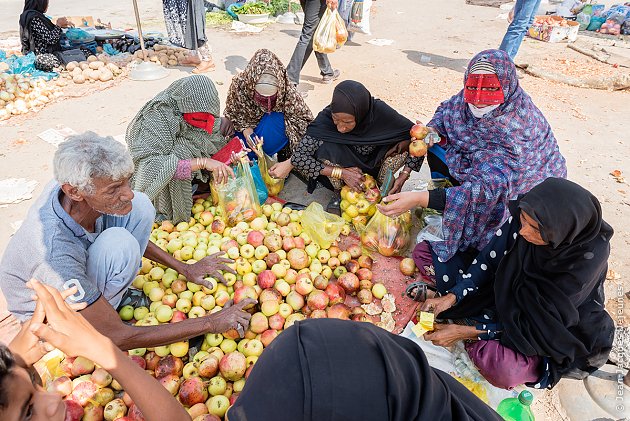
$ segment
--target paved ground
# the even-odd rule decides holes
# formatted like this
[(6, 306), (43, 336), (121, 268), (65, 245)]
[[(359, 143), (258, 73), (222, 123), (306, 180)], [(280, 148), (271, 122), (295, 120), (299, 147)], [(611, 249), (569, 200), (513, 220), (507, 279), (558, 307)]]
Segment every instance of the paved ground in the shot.
[[(464, 0), (443, 0), (439, 2), (410, 2), (402, 0), (379, 0), (374, 3), (372, 36), (360, 35), (355, 38), (356, 44), (345, 46), (330, 57), (333, 65), (342, 70), (342, 78), (361, 80), (376, 96), (385, 100), (405, 115), (427, 121), (439, 103), (461, 89), (464, 66), (477, 51), (499, 45), (507, 23), (498, 19), (499, 9), (464, 5)], [(620, 277), (607, 283), (608, 299), (621, 298), (609, 304), (619, 322), (630, 322), (630, 302), (623, 294), (630, 289), (630, 260), (627, 250), (630, 240), (630, 223), (627, 218), (630, 202), (628, 185), (616, 183), (609, 174), (614, 168), (630, 175), (630, 145), (628, 139), (630, 107), (630, 92), (609, 92), (573, 88), (525, 76), (521, 83), (550, 121), (568, 164), (570, 178), (590, 189), (602, 202), (606, 219), (615, 229), (610, 266)], [(153, 82), (135, 82), (127, 80), (105, 91), (96, 91), (90, 95), (58, 102), (27, 118), (12, 119), (0, 126), (0, 178), (25, 177), (39, 181), (36, 196), (52, 175), (51, 160), (54, 148), (36, 137), (38, 133), (58, 125), (68, 126), (77, 131), (92, 130), (105, 135), (120, 135), (142, 104), (173, 81), (188, 74), (188, 69), (173, 69), (167, 79)], [(223, 101), (231, 79), (259, 47), (273, 49), (285, 63), (290, 58), (300, 27), (292, 25), (271, 25), (258, 35), (235, 34), (219, 29), (207, 30), (218, 69), (210, 75), (217, 83)], [(59, 0), (51, 3), (50, 13), (54, 15), (92, 15), (122, 27), (133, 27), (132, 2), (128, 0), (82, 2)], [(321, 84), (315, 60), (310, 60), (303, 72), (301, 89), (309, 91), (308, 104), (315, 113), (328, 103), (334, 86)], [(527, 39), (516, 62), (540, 62), (545, 59), (576, 58), (577, 54), (561, 44), (553, 45)], [(0, 252), (5, 248), (12, 231), (10, 223), (22, 219), (32, 201), (0, 209), (4, 229), (0, 230)], [(17, 17), (23, 4), (16, 0), (0, 0), (0, 34), (16, 33)], [(145, 28), (162, 29), (161, 2), (154, 0), (139, 0)], [(290, 187), (292, 200), (305, 202), (311, 200), (300, 183), (292, 181)], [(538, 419), (561, 419), (554, 411), (552, 404), (545, 405)], [(366, 43), (373, 38), (385, 38), (395, 41), (391, 46), (379, 47)], [(417, 177), (409, 182), (407, 188), (413, 188), (421, 181)], [(429, 63), (420, 60), (423, 55), (431, 58)], [(323, 203), (327, 198), (318, 196)]]

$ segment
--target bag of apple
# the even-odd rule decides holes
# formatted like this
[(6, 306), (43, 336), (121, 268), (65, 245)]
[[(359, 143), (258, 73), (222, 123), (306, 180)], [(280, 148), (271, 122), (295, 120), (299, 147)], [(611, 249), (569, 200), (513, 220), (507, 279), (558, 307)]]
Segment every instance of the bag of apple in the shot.
[(332, 243), (338, 238), (345, 223), (344, 219), (336, 215), (324, 211), (322, 205), (316, 202), (313, 202), (304, 210), (300, 220), (303, 230), (323, 249), (329, 249)]
[(342, 218), (347, 222), (352, 224), (360, 234), (376, 211), (376, 204), (380, 202), (381, 196), (375, 179), (370, 174), (365, 174), (364, 190), (359, 192), (351, 189), (347, 184), (341, 190), (341, 199), (340, 206), (342, 214)]
[[(317, 52), (325, 54), (335, 53), (337, 47), (337, 26), (335, 14), (339, 15), (336, 9), (333, 13), (330, 8), (327, 8), (316, 29), (313, 41), (313, 49)], [(347, 31), (346, 33), (346, 39), (347, 37)], [(345, 24), (344, 29), (345, 31)]]
[(216, 191), (218, 198), (218, 205), (225, 222), (231, 227), (242, 221), (250, 222), (261, 214), (261, 207), (259, 201), (257, 192), (247, 157), (243, 155), (235, 166), (234, 170), (235, 176), (223, 184), (213, 184), (213, 187)]
[(361, 234), (361, 240), (363, 245), (368, 249), (379, 253), (384, 256), (388, 256), (400, 255), (405, 251), (408, 246), (410, 241), (411, 221), (411, 214), (410, 210), (395, 218), (391, 218), (382, 214), (377, 210)]

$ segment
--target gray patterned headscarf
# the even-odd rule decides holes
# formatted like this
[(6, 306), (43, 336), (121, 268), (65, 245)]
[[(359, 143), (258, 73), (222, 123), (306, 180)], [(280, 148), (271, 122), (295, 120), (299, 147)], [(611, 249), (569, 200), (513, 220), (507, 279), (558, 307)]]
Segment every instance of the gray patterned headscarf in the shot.
[[(191, 181), (173, 179), (180, 160), (207, 157), (211, 157), (227, 143), (220, 133), (220, 102), (215, 85), (208, 77), (201, 75), (193, 75), (176, 81), (143, 106), (129, 126), (126, 133), (126, 140), (136, 168), (132, 183), (134, 189), (146, 193), (152, 200), (159, 218), (170, 219), (175, 223), (188, 220), (192, 206), (192, 194)], [(212, 134), (200, 128), (194, 127), (183, 120), (182, 113), (207, 112), (216, 117)], [(200, 171), (194, 171), (192, 176), (207, 183), (209, 177)]]

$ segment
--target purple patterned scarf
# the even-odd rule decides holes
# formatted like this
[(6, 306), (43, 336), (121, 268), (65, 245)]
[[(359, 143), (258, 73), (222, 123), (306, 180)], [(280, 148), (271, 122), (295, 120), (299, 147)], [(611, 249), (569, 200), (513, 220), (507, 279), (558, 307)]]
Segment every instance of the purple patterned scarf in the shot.
[[(451, 175), (460, 182), (460, 186), (448, 188), (446, 192), (447, 199), (443, 223), (444, 242), (431, 242), (432, 248), (441, 261), (446, 261), (459, 251), (473, 247), (479, 250), (486, 246), (494, 233), (503, 223), (508, 214), (507, 203), (519, 194), (527, 192), (548, 177), (567, 177), (566, 165), (548, 122), (519, 84), (515, 66), (507, 54), (499, 50), (486, 50), (476, 55), (471, 61), (468, 68), (481, 59), (486, 59), (494, 66), (505, 95), (505, 102), (490, 113), (479, 119), (473, 116), (463, 98), (463, 90), (440, 105), (428, 126), (434, 127), (447, 141), (446, 150), (446, 161)], [(464, 82), (468, 75), (468, 70), (464, 77)]]

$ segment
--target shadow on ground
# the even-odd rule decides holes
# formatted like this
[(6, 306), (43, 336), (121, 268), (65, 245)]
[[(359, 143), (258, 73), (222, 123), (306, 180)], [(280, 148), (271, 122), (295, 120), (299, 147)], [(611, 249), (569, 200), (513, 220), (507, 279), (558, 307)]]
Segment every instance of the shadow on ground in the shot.
[[(415, 50), (402, 50), (407, 56), (408, 60), (425, 67), (434, 68), (445, 68), (459, 72), (464, 73), (469, 62), (469, 59), (462, 59), (452, 58), (430, 53), (423, 52)], [(423, 60), (423, 56), (429, 58)]]
[(280, 198), (286, 201), (301, 204), (306, 206), (312, 202), (315, 201), (323, 205), (325, 209), (332, 196), (332, 192), (324, 187), (320, 187), (316, 188), (312, 195), (307, 192), (307, 186), (298, 178), (295, 175), (291, 174), (285, 182), (284, 188), (280, 194)]
[(235, 75), (241, 71), (244, 70), (248, 63), (248, 61), (245, 57), (236, 55), (231, 55), (226, 57), (224, 62), (225, 64), (225, 68), (233, 75)]
[(295, 38), (299, 38), (301, 34), (301, 30), (293, 30), (287, 29), (283, 29), (279, 31), (279, 32), (283, 33), (291, 37)]

